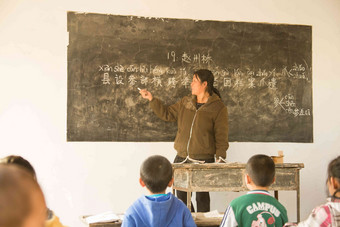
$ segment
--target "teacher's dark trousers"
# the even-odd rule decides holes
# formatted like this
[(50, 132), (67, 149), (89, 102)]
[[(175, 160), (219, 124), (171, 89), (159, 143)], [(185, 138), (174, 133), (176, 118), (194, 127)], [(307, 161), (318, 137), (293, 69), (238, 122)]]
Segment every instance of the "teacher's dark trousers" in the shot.
[[(210, 210), (210, 197), (209, 192), (196, 192), (196, 198), (197, 208), (197, 212), (209, 212)], [(176, 190), (177, 197), (181, 200), (186, 204), (187, 204), (187, 192)], [(176, 156), (174, 160), (174, 163), (179, 163), (185, 160), (186, 159), (178, 156)], [(204, 163), (213, 163), (215, 162), (214, 158), (210, 159), (199, 159), (197, 160), (204, 161), (206, 162)], [(191, 205), (191, 212), (194, 212), (194, 208), (192, 202)]]

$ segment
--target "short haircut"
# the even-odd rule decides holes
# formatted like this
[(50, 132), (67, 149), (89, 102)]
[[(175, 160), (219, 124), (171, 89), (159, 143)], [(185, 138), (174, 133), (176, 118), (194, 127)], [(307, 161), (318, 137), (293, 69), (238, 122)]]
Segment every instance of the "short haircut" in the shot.
[(140, 171), (140, 176), (142, 180), (145, 184), (148, 189), (153, 193), (158, 193), (164, 191), (167, 187), (172, 178), (173, 175), (172, 166), (168, 159), (162, 156), (158, 155), (153, 155), (155, 156), (151, 156), (144, 161), (141, 166)]
[(275, 165), (273, 161), (270, 157), (266, 155), (259, 154), (251, 157), (248, 161), (246, 165), (246, 170), (248, 174), (256, 186), (265, 187), (266, 187), (270, 186), (273, 182), (275, 175)]
[(42, 199), (43, 198), (43, 194), (40, 187), (35, 179), (24, 168), (14, 165), (10, 165), (0, 164), (0, 226), (13, 227), (18, 227), (22, 226), (27, 217), (33, 212), (33, 200), (35, 193), (39, 193)]
[(24, 157), (14, 155), (10, 155), (10, 156), (5, 157), (0, 160), (0, 163), (7, 164), (14, 164), (20, 166), (24, 168), (36, 179), (36, 173), (33, 167), (30, 163), (30, 162), (23, 158)]

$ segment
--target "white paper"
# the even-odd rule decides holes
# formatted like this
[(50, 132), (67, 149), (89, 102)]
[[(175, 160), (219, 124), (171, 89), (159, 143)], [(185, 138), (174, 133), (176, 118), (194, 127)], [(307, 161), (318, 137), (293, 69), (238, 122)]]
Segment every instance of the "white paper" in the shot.
[(224, 213), (223, 215), (223, 213), (220, 213), (216, 210), (215, 210), (208, 212), (204, 213), (204, 216), (208, 218), (223, 218)]
[(120, 217), (116, 214), (111, 211), (107, 211), (109, 212), (100, 213), (102, 214), (93, 215), (86, 217), (85, 220), (88, 224), (104, 222), (112, 222), (116, 221), (121, 220), (121, 217)]

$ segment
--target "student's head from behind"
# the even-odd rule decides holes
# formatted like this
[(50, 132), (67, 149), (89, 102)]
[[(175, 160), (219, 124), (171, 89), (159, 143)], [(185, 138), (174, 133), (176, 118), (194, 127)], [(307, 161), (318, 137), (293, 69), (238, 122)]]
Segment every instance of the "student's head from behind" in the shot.
[(161, 193), (165, 191), (168, 186), (171, 187), (171, 186), (173, 182), (173, 175), (172, 166), (168, 159), (162, 156), (158, 155), (153, 155), (155, 156), (151, 156), (144, 161), (141, 166), (140, 171), (140, 183), (142, 186), (146, 186), (149, 191), (154, 194)]
[(340, 156), (338, 156), (338, 157), (334, 159), (329, 163), (327, 171), (327, 182), (329, 193), (332, 197), (336, 197), (339, 198), (340, 196)]
[(24, 168), (27, 171), (32, 175), (35, 180), (36, 178), (36, 173), (32, 165), (27, 160), (20, 156), (12, 155), (5, 157), (1, 159), (0, 158), (0, 163), (3, 164), (12, 164), (17, 165)]
[(266, 188), (268, 187), (274, 182), (275, 178), (275, 165), (273, 161), (269, 156), (261, 154), (259, 154), (251, 157), (248, 161), (246, 165), (246, 182), (248, 187), (248, 183), (261, 188)]
[(0, 227), (44, 227), (46, 216), (46, 206), (44, 197), (41, 189), (36, 180), (24, 169), (18, 166), (0, 164)]

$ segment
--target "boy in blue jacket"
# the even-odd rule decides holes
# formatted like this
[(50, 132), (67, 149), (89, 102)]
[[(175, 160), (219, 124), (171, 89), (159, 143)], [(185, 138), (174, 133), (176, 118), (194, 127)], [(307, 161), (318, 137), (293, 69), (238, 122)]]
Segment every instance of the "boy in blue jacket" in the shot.
[(142, 196), (138, 199), (129, 207), (124, 216), (122, 227), (132, 227), (136, 226), (141, 227), (196, 227), (196, 225), (189, 210), (182, 201), (178, 199), (171, 193), (165, 194), (167, 187), (171, 187), (173, 183), (173, 173), (171, 164), (164, 156), (155, 155), (146, 159), (143, 163), (140, 170), (140, 177), (139, 181), (142, 187), (146, 187), (148, 194)]

